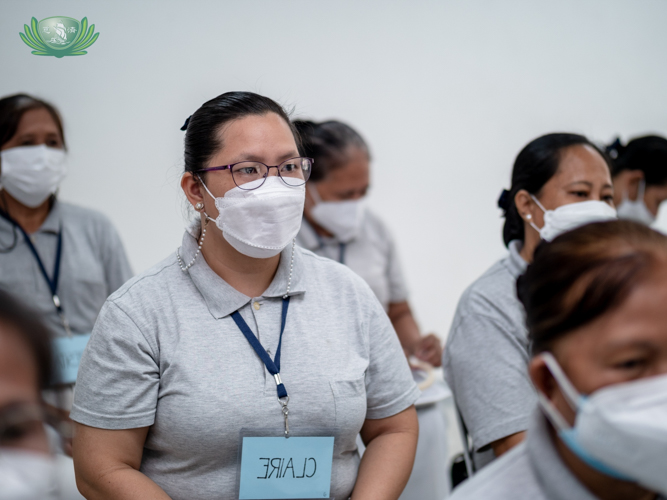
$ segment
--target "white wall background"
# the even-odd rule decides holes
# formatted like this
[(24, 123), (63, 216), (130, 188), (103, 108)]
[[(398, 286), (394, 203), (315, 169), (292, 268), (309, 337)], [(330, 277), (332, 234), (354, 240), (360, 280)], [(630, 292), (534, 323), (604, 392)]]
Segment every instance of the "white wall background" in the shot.
[[(75, 1), (0, 1), (0, 96), (25, 90), (54, 102), (64, 115), (70, 151), (70, 173), (60, 192), (63, 199), (106, 212), (118, 227), (136, 271), (143, 271), (179, 246), (183, 224), (183, 200), (178, 187), (182, 164), (182, 123), (202, 102), (228, 90), (250, 90), (267, 95), (294, 109), (298, 116), (343, 119), (362, 131), (375, 154), (371, 206), (384, 217), (397, 238), (418, 319), (424, 328), (446, 335), (458, 298), (465, 287), (503, 254), (500, 213), (495, 204), (500, 190), (508, 184), (513, 158), (530, 139), (550, 131), (577, 131), (601, 141), (650, 132), (667, 134), (667, 65), (663, 62), (667, 51), (667, 4), (664, 0), (510, 1), (329, 1), (301, 0), (89, 2)], [(59, 59), (33, 56), (17, 35), (25, 23), (57, 15), (89, 19), (101, 34), (86, 56)], [(667, 214), (663, 213), (658, 226), (667, 229)]]

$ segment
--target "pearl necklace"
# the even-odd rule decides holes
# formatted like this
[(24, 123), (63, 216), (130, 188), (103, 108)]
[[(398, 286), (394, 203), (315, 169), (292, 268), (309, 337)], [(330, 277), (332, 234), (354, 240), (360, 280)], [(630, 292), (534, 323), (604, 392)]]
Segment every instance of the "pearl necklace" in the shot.
[(180, 255), (179, 250), (177, 250), (177, 259), (180, 267), (183, 272), (186, 272), (194, 263), (198, 255), (200, 254), (205, 237), (206, 231), (206, 227), (208, 224), (208, 218), (203, 227), (197, 250), (191, 261), (186, 265), (184, 265), (183, 261)]
[[(201, 252), (202, 247), (204, 242), (206, 231), (206, 226), (209, 224), (207, 219), (202, 230), (201, 236), (198, 244), (198, 248), (190, 262), (185, 266), (180, 255), (179, 250), (177, 250), (177, 258), (179, 265), (180, 269), (185, 272), (194, 264), (196, 259)], [(290, 270), (289, 272), (287, 286), (285, 294), (283, 295), (283, 299), (286, 299), (289, 295), (290, 291), (293, 272), (293, 266), (296, 240), (294, 237), (292, 244), (290, 263)]]

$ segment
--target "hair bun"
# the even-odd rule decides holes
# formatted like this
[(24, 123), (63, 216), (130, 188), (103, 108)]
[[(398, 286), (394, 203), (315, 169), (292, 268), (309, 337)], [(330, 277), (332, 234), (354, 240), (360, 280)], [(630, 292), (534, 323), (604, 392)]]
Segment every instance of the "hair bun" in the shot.
[(618, 159), (623, 153), (625, 151), (626, 147), (622, 145), (619, 137), (616, 137), (612, 143), (605, 147), (605, 152), (608, 156), (614, 160)]
[(498, 199), (497, 204), (499, 208), (506, 211), (509, 209), (510, 205), (510, 193), (507, 189), (503, 189)]
[(186, 131), (190, 120), (192, 116), (191, 114), (185, 121), (183, 125), (180, 129), (182, 131)]

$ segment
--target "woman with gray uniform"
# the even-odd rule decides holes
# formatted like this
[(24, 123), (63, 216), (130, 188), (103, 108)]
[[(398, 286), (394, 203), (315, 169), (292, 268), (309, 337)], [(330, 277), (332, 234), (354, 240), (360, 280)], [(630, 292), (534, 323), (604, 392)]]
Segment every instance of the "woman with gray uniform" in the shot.
[(535, 389), (540, 406), (532, 411), (525, 441), (458, 488), (452, 498), (458, 500), (658, 500), (667, 498), (667, 333), (667, 286), (667, 237), (642, 225), (626, 220), (590, 224), (569, 232), (538, 248), (533, 261), (517, 282), (518, 297), (525, 308), (531, 348), (531, 360), (526, 370)]
[(50, 389), (45, 391), (47, 402), (61, 409), (65, 417), (71, 408), (72, 390), (76, 377), (79, 360), (104, 300), (133, 275), (119, 236), (109, 220), (100, 213), (64, 202), (57, 198), (57, 191), (67, 172), (65, 139), (60, 115), (51, 104), (24, 94), (19, 94), (0, 99), (0, 288), (35, 309), (43, 318), (53, 336), (57, 365)]
[(442, 380), (435, 377), (432, 366), (440, 366), (442, 349), (439, 338), (431, 333), (422, 337), (407, 300), (407, 291), (394, 240), (382, 220), (365, 206), (365, 197), (369, 187), (370, 167), (370, 151), (363, 138), (351, 127), (338, 121), (316, 122), (297, 120), (295, 124), (302, 138), (304, 154), (314, 158), (317, 167), (307, 184), (304, 217), (296, 242), (318, 255), (330, 258), (346, 265), (367, 282), (387, 312), (407, 356), (412, 356), (423, 368), (413, 367), (413, 374), (424, 392), (416, 404), (420, 428), (420, 436), (414, 468), (401, 500), (443, 500), (449, 489), (448, 475), (441, 473), (447, 466), (448, 456), (446, 424), (441, 403), (452, 394)]
[[(418, 429), (414, 405), (419, 393), (390, 322), (368, 286), (349, 269), (297, 247), (294, 241), (300, 226), (307, 180), (314, 162), (299, 154), (296, 135), (284, 110), (271, 99), (248, 92), (228, 92), (205, 103), (185, 122), (185, 170), (180, 185), (197, 214), (177, 251), (151, 269), (127, 283), (107, 301), (96, 324), (79, 373), (72, 417), (75, 422), (74, 457), (79, 487), (86, 497), (117, 499), (315, 498), (396, 500), (407, 482), (414, 458)], [(355, 443), (359, 433), (368, 447), (361, 461)]]
[(504, 240), (509, 249), (509, 255), (494, 265), (467, 289), (460, 299), (448, 338), (443, 358), (445, 377), (454, 395), (455, 402), (472, 439), (474, 465), (479, 469), (517, 444), (523, 439), (537, 400), (526, 370), (529, 359), (529, 342), (524, 324), (523, 309), (516, 296), (515, 287), (516, 278), (524, 271), (540, 241), (553, 239), (558, 234), (588, 222), (615, 218), (610, 170), (603, 154), (585, 137), (575, 134), (558, 133), (545, 135), (530, 142), (517, 156), (512, 173), (512, 188), (502, 194), (499, 205), (505, 211)]

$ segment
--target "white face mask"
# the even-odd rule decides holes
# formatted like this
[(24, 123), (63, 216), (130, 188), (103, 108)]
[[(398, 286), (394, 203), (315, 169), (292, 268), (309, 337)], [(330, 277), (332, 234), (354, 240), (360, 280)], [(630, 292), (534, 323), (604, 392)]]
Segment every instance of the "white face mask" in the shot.
[(33, 208), (40, 206), (50, 195), (55, 193), (65, 176), (67, 171), (65, 163), (65, 153), (62, 149), (51, 148), (44, 145), (36, 146), (22, 146), (0, 151), (0, 184), (11, 196), (24, 205)]
[(531, 194), (532, 199), (544, 211), (544, 225), (540, 230), (531, 220), (530, 225), (540, 233), (540, 238), (546, 241), (551, 241), (563, 233), (592, 222), (600, 222), (617, 219), (617, 215), (616, 210), (606, 203), (601, 201), (594, 200), (578, 202), (565, 205), (559, 207), (554, 210), (546, 210), (539, 201)]
[[(295, 187), (286, 185), (278, 176), (269, 176), (261, 187), (251, 190), (243, 190), (237, 187), (227, 191), (223, 197), (214, 197), (202, 181), (207, 192), (214, 199), (219, 215), (215, 220), (205, 214), (208, 219), (214, 221), (226, 240), (239, 252), (252, 258), (270, 258), (280, 253), (296, 236), (300, 228), (305, 198), (305, 185)], [(248, 188), (262, 184), (262, 178), (244, 185)]]
[(644, 178), (639, 183), (637, 199), (633, 201), (628, 198), (627, 190), (624, 191), (622, 200), (617, 208), (618, 216), (619, 218), (633, 221), (649, 226), (655, 222), (656, 218), (649, 210), (646, 205), (644, 198), (646, 184)]
[(356, 200), (334, 201), (322, 201), (317, 191), (317, 187), (313, 184), (309, 184), (309, 191), (316, 204), (311, 208), (310, 213), (311, 217), (322, 227), (333, 234), (340, 243), (347, 243), (356, 237), (359, 231), (365, 211), (365, 198), (361, 198)]
[(667, 460), (667, 374), (604, 387), (585, 397), (576, 390), (551, 353), (542, 353), (542, 357), (557, 382), (570, 406), (577, 412), (574, 426), (570, 426), (547, 397), (538, 391), (538, 396), (541, 407), (558, 432), (560, 439), (585, 463), (603, 473), (615, 478), (638, 483), (651, 491), (667, 495), (667, 475), (665, 471)]
[(0, 500), (48, 500), (57, 498), (57, 477), (55, 460), (49, 455), (15, 449), (0, 448)]

